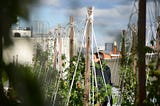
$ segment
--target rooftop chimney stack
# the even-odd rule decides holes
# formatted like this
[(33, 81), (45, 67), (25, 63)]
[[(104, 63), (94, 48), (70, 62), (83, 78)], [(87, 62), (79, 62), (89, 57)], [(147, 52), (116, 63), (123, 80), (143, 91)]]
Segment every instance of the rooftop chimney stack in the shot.
[(113, 54), (117, 54), (117, 45), (116, 41), (114, 41), (113, 52)]

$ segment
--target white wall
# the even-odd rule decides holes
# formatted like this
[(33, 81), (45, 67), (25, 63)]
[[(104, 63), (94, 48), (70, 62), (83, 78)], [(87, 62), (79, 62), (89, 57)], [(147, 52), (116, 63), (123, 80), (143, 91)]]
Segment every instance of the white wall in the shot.
[(31, 30), (12, 30), (12, 35), (14, 36), (15, 33), (20, 33), (21, 37), (31, 37)]
[(9, 63), (13, 62), (13, 58), (14, 56), (16, 60), (17, 57), (18, 55), (18, 62), (21, 63), (26, 64), (30, 64), (32, 63), (33, 53), (33, 46), (34, 48), (33, 43), (33, 39), (27, 38), (13, 38), (14, 45), (8, 48), (3, 50), (3, 56), (5, 63)]
[[(54, 49), (54, 40), (50, 38), (46, 37), (34, 37), (36, 38), (28, 37), (29, 38), (21, 37), (13, 37), (13, 39), (14, 45), (8, 48), (3, 50), (3, 56), (5, 63), (9, 63), (13, 62), (13, 57), (15, 58), (15, 62), (18, 55), (18, 63), (27, 64), (32, 64), (32, 59), (34, 54), (36, 54), (36, 48), (37, 43), (41, 44), (42, 47), (45, 51), (47, 47), (47, 45), (52, 49)], [(63, 39), (62, 37), (62, 54), (65, 54), (67, 59), (68, 62), (70, 58), (69, 55), (69, 39), (68, 37), (64, 37)], [(54, 50), (49, 51), (52, 52), (54, 52)]]

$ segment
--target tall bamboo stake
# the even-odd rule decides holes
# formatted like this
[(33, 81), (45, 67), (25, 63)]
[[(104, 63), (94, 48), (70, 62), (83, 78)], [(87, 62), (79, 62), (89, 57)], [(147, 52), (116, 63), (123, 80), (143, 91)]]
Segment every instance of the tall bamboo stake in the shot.
[(138, 20), (138, 50), (137, 48), (138, 52), (138, 96), (137, 100), (138, 99), (137, 103), (139, 103), (136, 105), (141, 106), (145, 106), (144, 101), (146, 97), (146, 85), (145, 87), (146, 81), (146, 75), (145, 66), (146, 68), (145, 63), (145, 49), (144, 51), (146, 38), (145, 36), (146, 32), (146, 0), (139, 0), (139, 10), (138, 17), (139, 15)]
[(55, 37), (54, 40), (54, 61), (53, 66), (54, 70), (56, 70), (57, 60), (57, 37)]
[(133, 70), (135, 75), (136, 75), (137, 63), (137, 56), (136, 52), (137, 52), (136, 48), (137, 42), (136, 31), (136, 27), (134, 23), (132, 26), (132, 52), (131, 50), (133, 57)]
[(74, 53), (74, 26), (73, 25), (74, 21), (74, 17), (72, 16), (70, 16), (70, 59), (73, 57)]
[[(120, 63), (122, 67), (125, 67), (126, 62), (125, 64), (126, 57), (125, 48), (125, 42), (126, 34), (126, 30), (122, 30), (122, 36), (121, 49), (121, 57), (122, 55), (121, 59), (121, 63)], [(124, 87), (123, 88), (124, 84), (124, 80), (125, 80), (123, 76), (122, 79), (120, 83), (120, 90), (122, 91)]]
[(121, 66), (123, 66), (124, 68), (126, 56), (125, 49), (125, 42), (126, 34), (126, 30), (122, 30), (122, 42), (121, 47), (122, 45), (121, 50), (121, 57), (122, 55), (121, 62)]
[(157, 54), (157, 58), (156, 63), (157, 61), (156, 65), (156, 69), (160, 69), (159, 59), (160, 45), (160, 40), (159, 42), (160, 36), (160, 15), (158, 18), (157, 16), (157, 21), (158, 25), (157, 29), (156, 42), (156, 48)]
[(61, 32), (62, 28), (61, 30), (61, 25), (59, 25), (58, 28), (58, 36), (59, 50), (59, 60), (58, 58), (59, 66), (60, 76), (62, 79), (62, 34), (61, 36), (62, 33)]
[(89, 78), (90, 80), (90, 39), (92, 23), (91, 17), (92, 15), (92, 7), (89, 7), (88, 10), (87, 24), (86, 37), (86, 59), (85, 74), (85, 80), (84, 95), (84, 106), (89, 106), (89, 93), (90, 85), (89, 87), (90, 82)]

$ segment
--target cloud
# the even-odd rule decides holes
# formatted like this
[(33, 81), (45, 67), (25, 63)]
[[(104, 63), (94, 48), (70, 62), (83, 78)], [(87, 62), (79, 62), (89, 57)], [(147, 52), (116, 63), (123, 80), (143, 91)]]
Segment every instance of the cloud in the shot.
[(59, 0), (40, 0), (40, 3), (44, 5), (59, 6), (60, 4)]
[[(126, 18), (128, 18), (130, 14), (129, 14), (131, 10), (131, 9), (130, 5), (118, 5), (118, 6), (111, 8), (107, 9), (109, 8), (102, 9), (100, 8), (96, 8), (95, 6), (93, 13), (95, 18), (104, 18), (109, 20), (110, 19), (114, 20), (114, 19), (118, 20), (116, 19), (121, 19), (126, 20)], [(73, 8), (69, 9), (64, 9), (64, 11), (65, 11), (67, 12), (63, 12), (70, 16), (71, 15), (79, 17), (85, 17), (87, 13), (87, 7), (83, 7), (81, 8), (77, 8), (71, 9)]]
[[(131, 13), (131, 5), (117, 5), (117, 6), (110, 8), (94, 8), (94, 28), (97, 36), (99, 40), (97, 41), (105, 42), (113, 42), (115, 40), (119, 40), (119, 35), (121, 34), (121, 30), (127, 28), (128, 20), (129, 22), (129, 17)], [(67, 14), (67, 15), (71, 15), (83, 18), (84, 20), (86, 17), (87, 11), (87, 7), (81, 7), (83, 8), (69, 9), (64, 11), (68, 11)]]
[(75, 9), (81, 7), (82, 2), (79, 0), (72, 0), (68, 1), (68, 4), (70, 8)]
[(112, 8), (106, 9), (108, 8), (104, 9), (95, 9), (95, 17), (108, 17), (113, 19), (114, 17), (114, 19), (117, 18), (115, 19), (128, 16), (128, 12), (129, 14), (131, 9), (130, 5), (120, 5)]
[[(122, 29), (126, 28), (129, 20), (129, 15), (131, 14), (131, 10), (132, 6), (131, 7), (132, 1), (128, 2), (128, 0), (101, 0), (103, 1), (99, 1), (95, 2), (94, 15), (94, 27), (96, 34), (96, 36), (99, 36), (99, 38), (105, 40), (104, 42), (110, 42), (116, 39)], [(44, 20), (46, 16), (53, 20), (52, 22), (53, 24), (62, 23), (68, 23), (69, 17), (71, 15), (75, 17), (75, 21), (77, 24), (81, 24), (77, 22), (80, 21), (84, 21), (85, 23), (87, 12), (87, 3), (83, 3), (77, 0), (72, 0), (68, 1), (62, 0), (40, 0), (40, 5), (45, 5), (44, 8), (41, 7), (44, 11), (41, 10), (41, 12), (34, 12), (33, 16), (31, 17), (43, 17)], [(84, 26), (82, 25), (80, 26), (76, 25), (79, 27), (84, 28)], [(36, 11), (40, 11), (39, 7), (38, 9), (37, 7)], [(89, 1), (83, 0), (84, 2), (88, 2)], [(39, 14), (42, 16), (36, 16)]]
[(123, 28), (126, 26), (126, 28), (129, 20), (129, 17), (131, 13), (131, 11), (130, 13), (131, 9), (130, 5), (121, 5), (113, 8), (107, 9), (99, 9), (95, 10), (95, 19), (94, 21), (96, 26), (98, 26), (104, 29), (104, 28), (108, 30), (106, 31), (114, 29), (116, 30), (116, 29), (120, 30), (118, 29)]
[(66, 13), (66, 15), (70, 16), (70, 15), (78, 17), (84, 17), (87, 13), (87, 8), (83, 7), (84, 8), (79, 8), (71, 9), (73, 8), (69, 9), (66, 10), (65, 8), (64, 11), (67, 11), (63, 13)]
[(100, 9), (95, 9), (95, 20), (94, 18), (95, 28), (96, 26), (95, 31), (100, 35), (97, 35), (100, 40), (103, 40), (103, 42), (113, 42), (114, 40), (119, 41), (121, 36), (119, 35), (121, 35), (121, 31), (122, 29), (126, 29), (127, 27), (127, 25), (129, 21), (129, 17), (131, 13), (131, 5), (117, 5), (117, 6), (110, 8), (103, 9), (99, 8)]

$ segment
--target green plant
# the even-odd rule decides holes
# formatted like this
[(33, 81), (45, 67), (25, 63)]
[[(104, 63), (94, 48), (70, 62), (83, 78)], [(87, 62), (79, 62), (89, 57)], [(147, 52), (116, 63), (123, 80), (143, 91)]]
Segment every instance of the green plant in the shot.
[[(84, 87), (84, 75), (85, 65), (84, 58), (81, 57), (79, 63), (77, 67), (76, 73), (74, 81), (72, 88), (71, 94), (70, 96), (69, 105), (76, 106), (82, 106), (83, 104)], [(76, 68), (76, 64), (78, 57), (76, 56), (71, 59), (70, 66), (63, 72), (66, 73), (67, 73), (65, 77), (66, 78), (61, 79), (60, 82), (60, 87), (58, 93), (60, 96), (61, 94), (63, 105), (67, 104), (66, 103), (67, 99), (69, 95), (69, 93), (68, 93), (71, 86), (70, 86), (72, 81), (74, 72)]]
[(7, 70), (6, 72), (9, 79), (9, 87), (7, 93), (6, 93), (8, 98), (10, 99), (9, 106), (35, 106), (35, 104), (40, 106), (44, 106), (44, 97), (38, 81), (37, 78), (34, 77), (32, 73), (32, 67), (18, 64), (19, 65), (10, 64), (5, 67), (6, 71)]
[(147, 76), (148, 76), (147, 79), (147, 96), (145, 101), (148, 105), (149, 106), (156, 106), (160, 104), (160, 70), (156, 70), (154, 67), (153, 62), (148, 65), (149, 71), (148, 69)]
[[(109, 84), (105, 84), (106, 82), (105, 83), (102, 76), (95, 76), (97, 77), (96, 80), (97, 78), (97, 83), (101, 84), (102, 86), (98, 88), (100, 89), (96, 88), (95, 89), (96, 93), (95, 94), (95, 102), (98, 102), (103, 103), (106, 99), (112, 95), (112, 86)], [(101, 67), (103, 72), (104, 70), (105, 72), (105, 70), (107, 63), (105, 60), (103, 61), (102, 61), (101, 65), (99, 63), (95, 63), (95, 68), (99, 70), (97, 71), (101, 71)], [(100, 66), (102, 65), (102, 67)]]
[(56, 81), (59, 74), (57, 70), (56, 71), (54, 67), (53, 66), (53, 52), (51, 52), (53, 48), (49, 46), (47, 50), (43, 50), (43, 49), (42, 45), (38, 43), (36, 49), (36, 54), (34, 55), (33, 60), (32, 72), (37, 79), (38, 77), (39, 83), (40, 81), (40, 86), (43, 90), (45, 95), (43, 96), (45, 96), (45, 100), (49, 102), (49, 104), (52, 104), (53, 98), (54, 93), (56, 88)]
[(121, 89), (122, 101), (121, 105), (124, 106), (134, 106), (135, 102), (136, 94), (136, 78), (132, 69), (133, 68), (128, 66), (126, 67), (122, 67), (121, 69), (120, 76), (121, 80), (120, 78), (121, 82)]

